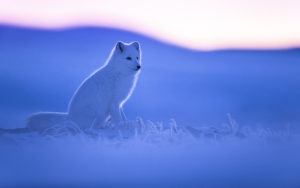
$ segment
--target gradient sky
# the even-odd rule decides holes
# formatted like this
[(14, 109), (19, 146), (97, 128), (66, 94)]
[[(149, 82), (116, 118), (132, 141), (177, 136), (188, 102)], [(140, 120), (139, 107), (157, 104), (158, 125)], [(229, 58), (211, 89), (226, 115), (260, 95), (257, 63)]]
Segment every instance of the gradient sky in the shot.
[(186, 0), (182, 1), (166, 0), (153, 0), (149, 1), (139, 0), (0, 0), (0, 24), (9, 24), (33, 27), (57, 29), (73, 26), (103, 26), (124, 29), (148, 35), (157, 39), (174, 44), (193, 49), (200, 49), (204, 50), (230, 48), (284, 48), (300, 46), (300, 0)]

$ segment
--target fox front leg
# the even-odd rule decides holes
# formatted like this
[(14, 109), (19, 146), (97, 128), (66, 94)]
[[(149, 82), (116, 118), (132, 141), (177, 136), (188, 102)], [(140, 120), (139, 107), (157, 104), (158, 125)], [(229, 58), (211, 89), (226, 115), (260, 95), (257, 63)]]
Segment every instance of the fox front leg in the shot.
[(111, 123), (116, 126), (116, 125), (120, 125), (119, 124), (122, 120), (123, 118), (121, 114), (121, 110), (120, 110), (119, 106), (113, 106), (113, 109), (112, 107), (110, 111), (111, 119)]
[(120, 111), (122, 119), (124, 122), (128, 120), (127, 119), (124, 113), (123, 108), (121, 105), (120, 110)]

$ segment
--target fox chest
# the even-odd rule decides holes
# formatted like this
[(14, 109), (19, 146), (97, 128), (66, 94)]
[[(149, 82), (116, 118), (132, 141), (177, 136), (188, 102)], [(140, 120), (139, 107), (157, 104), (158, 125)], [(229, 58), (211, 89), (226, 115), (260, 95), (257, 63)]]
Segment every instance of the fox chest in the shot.
[(128, 78), (124, 79), (125, 78), (121, 79), (116, 79), (113, 86), (112, 91), (112, 95), (113, 99), (114, 99), (119, 102), (123, 101), (125, 99), (130, 95), (135, 84), (135, 82), (134, 78)]

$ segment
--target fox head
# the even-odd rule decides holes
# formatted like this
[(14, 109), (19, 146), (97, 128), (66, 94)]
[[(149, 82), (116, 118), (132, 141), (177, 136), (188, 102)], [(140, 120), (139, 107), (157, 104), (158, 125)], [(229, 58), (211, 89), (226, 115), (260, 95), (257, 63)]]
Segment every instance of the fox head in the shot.
[(114, 63), (114, 67), (118, 70), (129, 74), (135, 74), (139, 72), (141, 68), (141, 51), (139, 43), (137, 42), (126, 43), (119, 41), (115, 46), (112, 55), (111, 60), (113, 60), (112, 63)]

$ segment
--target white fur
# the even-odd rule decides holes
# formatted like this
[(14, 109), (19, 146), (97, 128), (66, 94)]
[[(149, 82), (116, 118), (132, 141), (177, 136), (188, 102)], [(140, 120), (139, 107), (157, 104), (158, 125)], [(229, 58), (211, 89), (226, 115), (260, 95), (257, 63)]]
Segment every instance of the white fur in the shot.
[[(122, 107), (124, 103), (128, 100), (135, 86), (137, 78), (139, 72), (138, 68), (141, 62), (141, 52), (139, 43), (135, 42), (128, 44), (119, 41), (113, 49), (105, 65), (97, 70), (84, 80), (75, 93), (70, 101), (67, 113), (58, 113), (52, 112), (33, 114), (28, 120), (27, 127), (31, 129), (37, 130), (39, 126), (43, 129), (47, 127), (67, 121), (71, 121), (78, 125), (81, 129), (103, 126), (105, 125), (106, 120), (110, 119), (113, 124), (118, 124), (122, 121), (126, 120)], [(131, 56), (131, 60), (125, 59)]]

